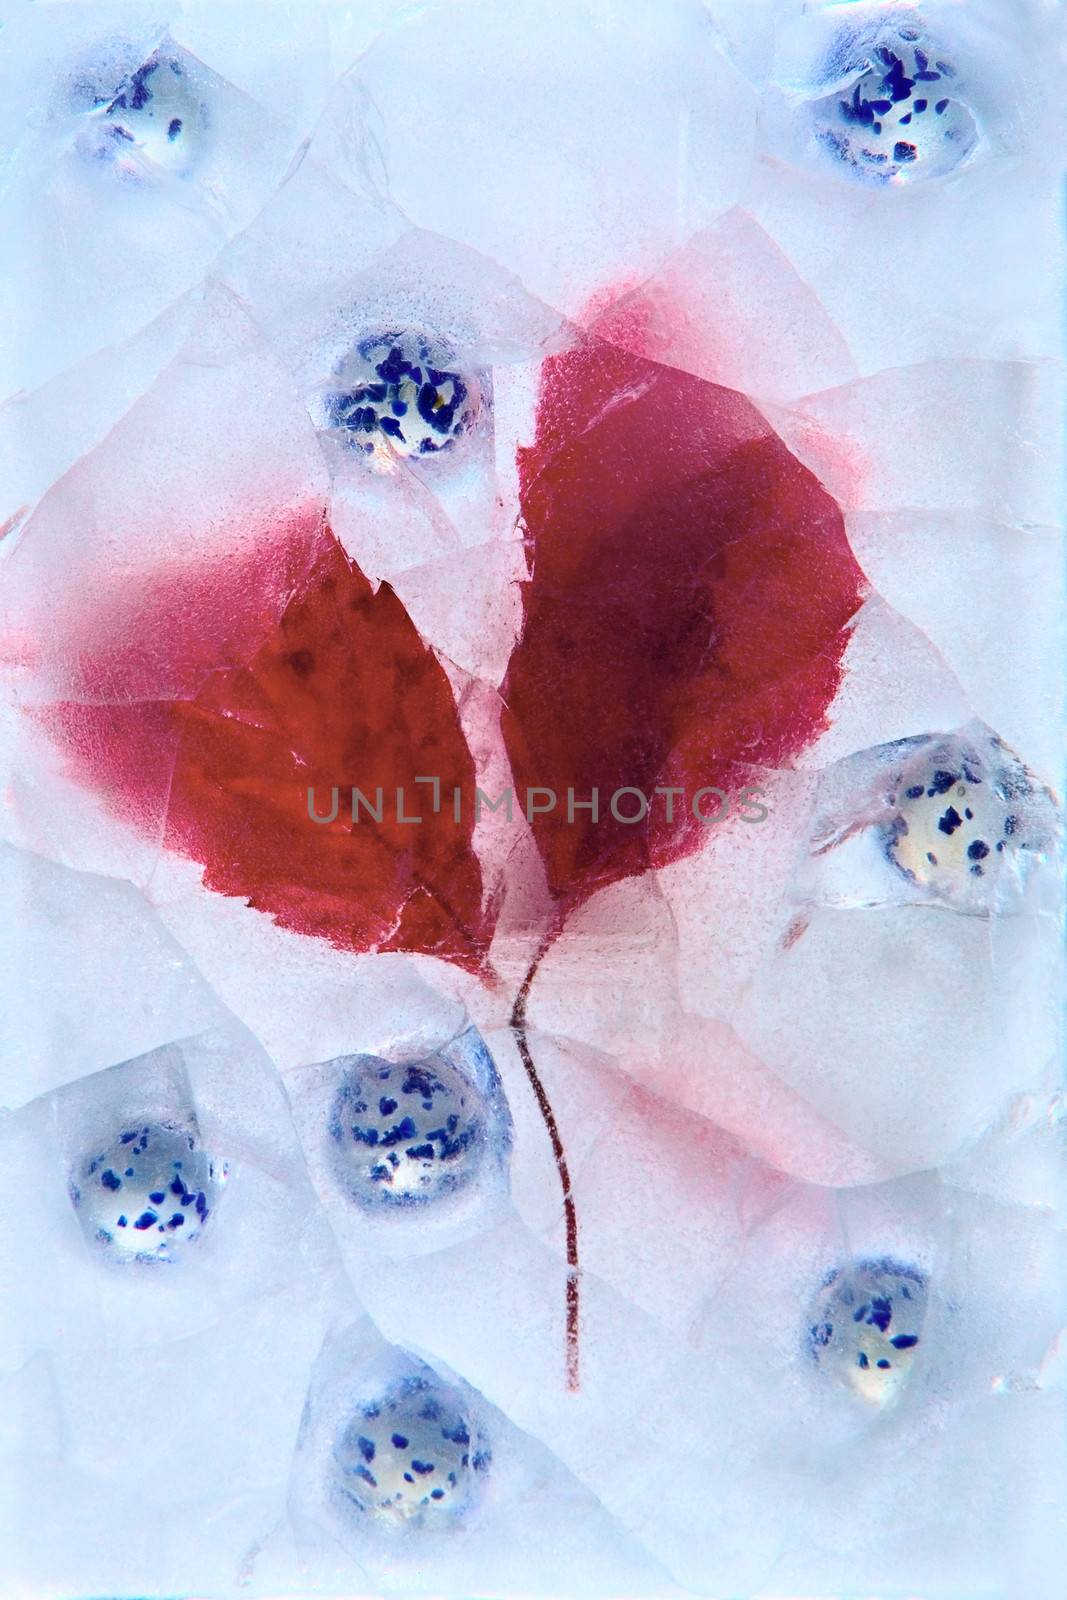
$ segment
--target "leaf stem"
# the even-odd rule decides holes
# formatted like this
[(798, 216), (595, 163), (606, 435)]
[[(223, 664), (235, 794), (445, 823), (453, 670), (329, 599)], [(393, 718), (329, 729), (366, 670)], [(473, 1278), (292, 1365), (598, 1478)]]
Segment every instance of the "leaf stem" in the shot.
[(567, 1271), (565, 1309), (565, 1363), (567, 1388), (571, 1393), (579, 1391), (580, 1275), (577, 1215), (566, 1156), (553, 1109), (533, 1059), (527, 1034), (526, 1007), (531, 986), (541, 961), (558, 935), (558, 927), (542, 943), (529, 967), (516, 997), (510, 1021), (521, 1059), (548, 1134), (562, 1191), (565, 1226)]

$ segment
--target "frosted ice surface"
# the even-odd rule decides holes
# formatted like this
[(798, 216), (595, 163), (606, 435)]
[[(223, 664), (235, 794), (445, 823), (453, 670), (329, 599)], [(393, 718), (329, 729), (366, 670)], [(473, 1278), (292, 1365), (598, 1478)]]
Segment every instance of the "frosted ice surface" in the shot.
[(741, 389), (757, 400), (786, 404), (801, 397), (846, 383), (858, 375), (855, 361), (839, 330), (825, 313), (817, 296), (766, 232), (739, 206), (684, 243), (640, 289), (642, 312), (636, 320), (628, 319), (626, 296), (596, 319), (596, 333), (625, 348), (637, 340), (641, 352), (710, 380)]
[[(156, 52), (163, 30), (134, 15), (131, 29), (101, 8), (88, 28), (79, 8), (60, 7), (35, 18), (27, 11), (5, 30), (5, 48), (18, 54), (23, 37), (48, 32), (24, 47), (39, 53), (35, 100), (12, 122), (9, 173), (0, 208), (11, 247), (12, 295), (4, 310), (0, 393), (36, 387), (76, 360), (128, 336), (202, 278), (225, 241), (248, 223), (283, 178), (295, 152), (292, 139), (262, 107), (176, 46)], [(166, 122), (156, 116), (155, 61), (168, 79)]]
[[(414, 223), (467, 243), (518, 274), (532, 292), (571, 315), (604, 287), (637, 281), (678, 245), (736, 201), (751, 156), (756, 110), (755, 93), (720, 50), (706, 11), (674, 2), (607, 17), (596, 3), (551, 10), (524, 0), (505, 11), (490, 3), (444, 6), (426, 15), (418, 28), (387, 30), (356, 66), (356, 82), (371, 97), (392, 197)], [(440, 136), (428, 140), (410, 99), (413, 81), (448, 84), (449, 117)], [(559, 228), (551, 248), (545, 248), (540, 222), (550, 214)], [(602, 181), (606, 170), (627, 172), (625, 190)], [(584, 64), (595, 58), (599, 68), (591, 74)]]
[[(774, 85), (761, 106), (761, 152), (767, 156), (746, 203), (819, 297), (864, 373), (941, 359), (1059, 359), (1062, 347), (1054, 298), (1059, 293), (1046, 264), (1062, 251), (1062, 230), (1054, 196), (1061, 139), (1055, 78), (1061, 17), (1039, 0), (1004, 7), (999, 0), (895, 5), (856, 3), (776, 6), (769, 25), (766, 8), (720, 0), (734, 51), (754, 81)], [(868, 132), (833, 110), (854, 91), (829, 97), (819, 75), (836, 56), (864, 60), (877, 46), (877, 34), (906, 28), (939, 41), (927, 57), (957, 68), (956, 85), (966, 81), (965, 103), (980, 132), (980, 145), (957, 169), (918, 182), (924, 157), (904, 165), (899, 182), (871, 182), (817, 143), (813, 109), (831, 110), (835, 132)], [(911, 124), (943, 125), (951, 106), (938, 118), (936, 107), (946, 95), (934, 96)], [(1019, 212), (1025, 211), (1032, 251), (1019, 249)], [(928, 153), (946, 147), (935, 137)]]
[[(1026, 752), (1027, 762), (1056, 787), (1059, 740), (1055, 658), (1059, 591), (1058, 540), (1050, 529), (1016, 529), (955, 513), (905, 513), (859, 515), (850, 519), (850, 540), (859, 560), (883, 599), (920, 628), (952, 670), (972, 710), (1011, 747)], [(963, 588), (969, 597), (966, 606), (959, 605)]]
[[(18, 1600), (147, 1595), (849, 1596), (1060, 1600), (1065, 1553), (1062, 926), (1062, 20), (1045, 0), (648, 0), (245, 5), (7, 5), (0, 30), (0, 209), (10, 284), (0, 315), (0, 1275), (11, 1289), (0, 1324), (0, 1570)], [(641, 396), (615, 387), (591, 414), (558, 377), (589, 334), (618, 352), (742, 393), (837, 502), (861, 574), (839, 661), (825, 657), (825, 716), (789, 763), (738, 766), (767, 816), (710, 826), (689, 852), (570, 904), (555, 902), (524, 806), (480, 815), (473, 836), (492, 941), (482, 967), (425, 952), (357, 953), (285, 929), (164, 844), (180, 748), (173, 726), (139, 750), (136, 804), (103, 757), (144, 710), (233, 682), (298, 593), (327, 526), (376, 591), (390, 585), (451, 689), (478, 785), (494, 799), (514, 781), (501, 733), (504, 684), (531, 585), (546, 582), (529, 495), (555, 429), (579, 437)], [(329, 703), (340, 784), (410, 732), (401, 670), (388, 729), (346, 681)], [(755, 654), (722, 667), (724, 702), (740, 673), (776, 704), (794, 684)], [(247, 773), (212, 771), (196, 767), (238, 837)], [(226, 702), (235, 733), (272, 725), (278, 708), (259, 690)], [(92, 785), (57, 732), (56, 708), (91, 729)], [(566, 661), (556, 684), (560, 730), (595, 748), (600, 718), (572, 727)], [(582, 669), (612, 691), (610, 654)], [(716, 661), (718, 616), (694, 644)], [(266, 798), (292, 809), (287, 771)]]
[[(979, 1134), (1014, 1093), (1051, 1091), (1058, 1075), (1054, 990), (1057, 942), (1053, 921), (1037, 916), (1009, 917), (992, 932), (985, 917), (957, 916), (948, 926), (944, 909), (930, 904), (887, 904), (862, 910), (822, 908), (800, 914), (777, 950), (756, 974), (735, 1015), (735, 1026), (754, 1053), (844, 1132), (903, 1172), (939, 1164)], [(857, 935), (856, 916), (864, 917), (862, 940)]]
[(9, 914), (0, 930), (0, 1100), (11, 1109), (78, 1078), (218, 1024), (226, 1014), (219, 998), (133, 886), (118, 879), (73, 872), (41, 857), (5, 847), (0, 850), (0, 877)]
[[(1038, 466), (1047, 460), (1052, 434), (1058, 427), (1062, 403), (1053, 367), (1016, 361), (974, 361), (891, 367), (858, 383), (816, 395), (798, 405), (799, 415), (784, 435), (847, 509), (863, 511), (955, 511), (1024, 531), (1057, 524), (1056, 482)], [(847, 452), (834, 441), (849, 438)]]
[[(116, 699), (127, 701), (196, 689), (217, 657), (206, 654), (205, 632), (241, 651), (280, 608), (301, 568), (301, 547), (321, 523), (326, 478), (311, 420), (291, 404), (286, 374), (230, 292), (210, 292), (179, 352), (106, 436), (43, 495), (6, 561), (2, 617), (9, 679), (27, 699), (108, 699), (111, 679), (93, 683), (89, 676), (93, 646), (120, 617), (131, 677)], [(213, 562), (246, 565), (245, 609), (238, 615), (222, 601), (209, 574)], [(274, 559), (265, 562), (256, 544), (266, 528), (274, 533)], [(117, 591), (111, 579), (117, 540), (122, 550), (123, 583)], [(204, 432), (205, 415), (226, 416), (225, 431)], [(144, 645), (135, 644), (131, 632), (138, 616), (147, 633)], [(174, 636), (193, 640), (184, 656), (174, 649)], [(114, 645), (110, 645), (108, 674), (120, 669)]]
[(895, 612), (878, 596), (872, 595), (855, 615), (844, 657), (844, 672), (827, 719), (829, 727), (796, 762), (804, 769), (819, 768), (854, 752), (910, 735), (917, 726), (952, 727), (968, 720), (970, 706), (960, 684), (932, 640), (905, 617)]
[(110, 348), (107, 384), (101, 385), (98, 356), (92, 354), (34, 390), (7, 399), (0, 413), (0, 479), (5, 497), (3, 523), (13, 523), (8, 536), (7, 553), (15, 541), (9, 536), (49, 486), (101, 440), (176, 356), (188, 335), (203, 293), (195, 288), (126, 340)]

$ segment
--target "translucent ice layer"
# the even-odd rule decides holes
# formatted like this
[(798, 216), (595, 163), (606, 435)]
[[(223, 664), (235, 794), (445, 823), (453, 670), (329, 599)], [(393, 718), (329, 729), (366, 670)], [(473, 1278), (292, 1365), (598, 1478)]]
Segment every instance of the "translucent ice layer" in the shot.
[(759, 1596), (1062, 1600), (1067, 1492), (1064, 1422), (1062, 475), (1064, 306), (1062, 8), (1045, 0), (337, 0), (278, 6), (183, 0), (11, 4), (0, 28), (0, 205), (9, 281), (0, 327), (0, 1263), (9, 1293), (0, 1323), (0, 1584), (26, 1600), (97, 1596)]

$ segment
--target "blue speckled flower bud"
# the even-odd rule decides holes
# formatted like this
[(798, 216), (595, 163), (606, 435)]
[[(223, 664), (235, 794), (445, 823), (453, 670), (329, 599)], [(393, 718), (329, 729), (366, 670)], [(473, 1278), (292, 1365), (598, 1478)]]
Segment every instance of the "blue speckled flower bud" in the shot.
[(927, 1281), (919, 1269), (886, 1259), (879, 1261), (858, 1261), (832, 1270), (812, 1304), (808, 1338), (813, 1356), (822, 1371), (870, 1404), (881, 1408), (895, 1400), (906, 1382), (920, 1344), (927, 1303)]
[(457, 1395), (433, 1377), (411, 1375), (401, 1378), (378, 1397), (361, 1402), (340, 1431), (333, 1452), (337, 1486), (351, 1506), (383, 1527), (441, 1528), (464, 1514), (473, 1504), (491, 1460), (488, 1445)]
[(467, 1187), (476, 1178), (485, 1160), (490, 1133), (485, 1104), (477, 1086), (455, 1066), (437, 1055), (420, 1062), (392, 1063), (373, 1057), (356, 1057), (335, 1100), (329, 1126), (335, 1176), (356, 1204), (368, 1209), (425, 1204)]
[(115, 1258), (168, 1261), (175, 1259), (181, 1248), (199, 1236), (216, 1208), (227, 1174), (226, 1166), (201, 1149), (193, 1132), (174, 1125), (156, 1122), (126, 1126), (103, 1150), (94, 1150), (81, 1164), (71, 1184), (71, 1198), (87, 1237)]
[(325, 424), (370, 457), (374, 465), (388, 466), (394, 456), (426, 458), (450, 448), (473, 424), (481, 407), (481, 386), (477, 373), (460, 371), (448, 345), (418, 332), (384, 332), (365, 336), (341, 365), (323, 403)]

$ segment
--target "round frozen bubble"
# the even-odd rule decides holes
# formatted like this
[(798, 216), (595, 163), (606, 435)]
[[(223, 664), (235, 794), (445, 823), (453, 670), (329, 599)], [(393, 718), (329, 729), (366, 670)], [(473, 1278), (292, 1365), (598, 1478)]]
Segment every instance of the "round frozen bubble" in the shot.
[(95, 1149), (84, 1159), (71, 1184), (71, 1198), (87, 1237), (119, 1260), (174, 1260), (180, 1248), (198, 1237), (214, 1212), (227, 1176), (227, 1166), (201, 1149), (193, 1132), (176, 1125), (154, 1122), (126, 1126), (104, 1149)]
[(475, 1180), (486, 1161), (491, 1136), (488, 1109), (479, 1088), (456, 1066), (437, 1055), (417, 1062), (393, 1063), (374, 1057), (355, 1057), (331, 1110), (328, 1128), (335, 1174), (349, 1196), (366, 1209), (423, 1205), (464, 1190)]
[(182, 176), (191, 170), (203, 148), (207, 124), (207, 111), (185, 65), (176, 58), (158, 52), (132, 72), (113, 97), (100, 103), (90, 114), (93, 130), (93, 153), (98, 159), (113, 161), (119, 169), (132, 174), (142, 172), (148, 167)]
[(834, 1269), (826, 1278), (811, 1307), (809, 1337), (811, 1352), (820, 1370), (871, 1405), (883, 1408), (897, 1397), (906, 1382), (920, 1344), (927, 1303), (926, 1277), (919, 1269), (888, 1259), (876, 1261), (864, 1260)]
[(813, 104), (812, 115), (816, 140), (831, 159), (859, 179), (877, 184), (900, 184), (947, 175), (965, 161), (978, 144), (978, 125), (960, 91), (955, 69), (935, 47), (909, 28), (890, 33), (842, 69), (833, 92)]
[(396, 1381), (380, 1395), (359, 1404), (341, 1428), (334, 1445), (333, 1459), (336, 1483), (348, 1504), (383, 1528), (442, 1528), (462, 1517), (475, 1502), (492, 1457), (487, 1442), (459, 1395), (434, 1377), (411, 1374)]
[(988, 740), (986, 753), (949, 740), (930, 745), (895, 775), (895, 790), (888, 798), (894, 813), (883, 831), (888, 859), (908, 879), (947, 901), (981, 905), (989, 901), (1006, 869), (1017, 875), (1046, 850), (1049, 840), (1048, 800), (1019, 760), (996, 740)]
[(373, 465), (387, 468), (397, 456), (426, 458), (449, 449), (472, 427), (481, 406), (481, 386), (477, 373), (461, 371), (447, 343), (418, 332), (385, 332), (365, 336), (339, 367), (323, 403), (326, 425), (368, 456)]

